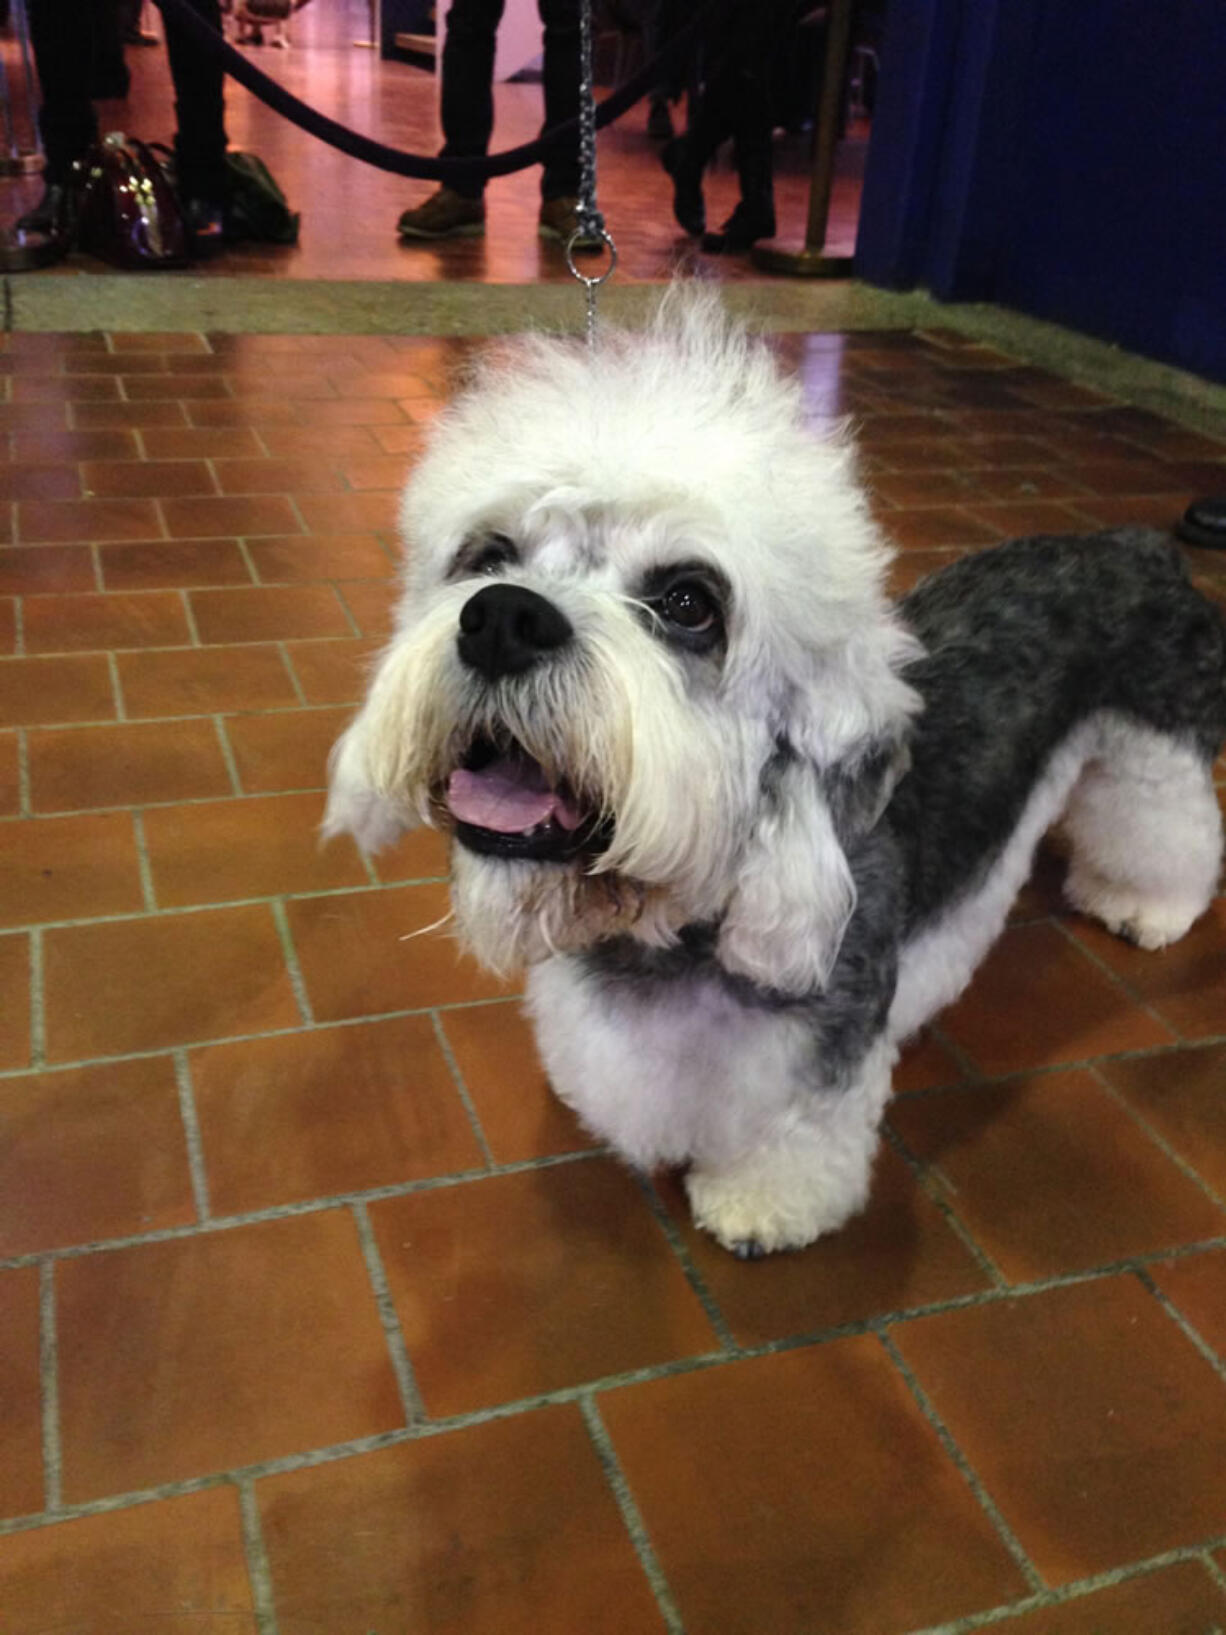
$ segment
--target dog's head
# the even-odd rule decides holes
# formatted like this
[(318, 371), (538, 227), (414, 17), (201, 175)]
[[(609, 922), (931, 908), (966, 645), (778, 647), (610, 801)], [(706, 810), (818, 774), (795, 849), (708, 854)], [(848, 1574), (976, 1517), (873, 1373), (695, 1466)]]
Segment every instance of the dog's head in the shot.
[(405, 494), (406, 586), (396, 633), (376, 669), (364, 706), (335, 749), (325, 833), (350, 832), (369, 850), (422, 821), (452, 834), (453, 903), (461, 938), (496, 970), (621, 934), (667, 945), (685, 925), (715, 925), (725, 967), (785, 993), (811, 992), (825, 981), (854, 902), (845, 831), (874, 822), (903, 763), (906, 722), (916, 700), (899, 673), (915, 651), (882, 593), (888, 553), (868, 513), (844, 439), (816, 443), (804, 427), (799, 387), (782, 377), (767, 349), (730, 325), (710, 296), (675, 291), (646, 333), (606, 332), (593, 351), (578, 342), (532, 338), (505, 350), (441, 419)]

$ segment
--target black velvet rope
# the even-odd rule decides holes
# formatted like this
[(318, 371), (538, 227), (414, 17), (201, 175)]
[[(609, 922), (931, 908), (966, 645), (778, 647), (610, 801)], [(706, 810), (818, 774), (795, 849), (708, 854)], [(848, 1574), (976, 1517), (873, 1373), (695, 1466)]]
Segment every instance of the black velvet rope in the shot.
[[(302, 101), (250, 61), (194, 10), (187, 0), (157, 0), (202, 50), (220, 61), (225, 71), (266, 105), (304, 131), (353, 158), (387, 172), (411, 178), (436, 181), (469, 190), (489, 178), (506, 175), (540, 162), (562, 139), (578, 136), (578, 116), (548, 130), (532, 142), (482, 158), (446, 158), (405, 153), (348, 128)], [(598, 129), (612, 123), (659, 83), (662, 69), (690, 43), (713, 6), (707, 6), (680, 31), (656, 57), (600, 103), (595, 117)]]

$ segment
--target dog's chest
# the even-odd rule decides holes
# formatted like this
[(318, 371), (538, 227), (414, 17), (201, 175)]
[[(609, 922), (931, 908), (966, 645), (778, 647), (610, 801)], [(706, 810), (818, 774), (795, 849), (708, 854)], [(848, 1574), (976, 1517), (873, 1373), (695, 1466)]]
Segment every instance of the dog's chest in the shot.
[(813, 1087), (813, 1038), (804, 1020), (794, 1015), (748, 1009), (710, 980), (676, 981), (645, 993), (629, 985), (594, 982), (574, 960), (563, 957), (535, 967), (528, 983), (528, 1004), (543, 1062), (554, 1089), (588, 1127), (632, 1162), (645, 1168), (697, 1158), (712, 1164), (758, 1141), (793, 1103)]

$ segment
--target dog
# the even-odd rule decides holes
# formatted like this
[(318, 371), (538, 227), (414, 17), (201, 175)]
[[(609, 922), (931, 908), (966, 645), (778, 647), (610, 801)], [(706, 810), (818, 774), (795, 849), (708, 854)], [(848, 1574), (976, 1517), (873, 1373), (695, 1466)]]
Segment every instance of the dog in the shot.
[(494, 971), (527, 970), (526, 1004), (552, 1086), (589, 1129), (640, 1169), (683, 1165), (694, 1219), (740, 1257), (806, 1246), (864, 1206), (898, 1045), (961, 992), (1000, 931), (1044, 833), (1061, 821), (1071, 857), (1065, 890), (1072, 905), (1147, 949), (1161, 948), (1187, 931), (1215, 894), (1223, 844), (1210, 767), (1226, 732), (1226, 623), (1185, 577), (1175, 546), (1142, 530), (1017, 541), (954, 563), (893, 606), (884, 588), (892, 552), (870, 513), (847, 435), (816, 441), (805, 428), (800, 390), (708, 294), (672, 292), (646, 333), (606, 330), (595, 344), (530, 336), (485, 364), (437, 425), (404, 495), (405, 583), (397, 624), (359, 713), (334, 747), (324, 829), (375, 851), (418, 822), (450, 835), (454, 921), (462, 943)]

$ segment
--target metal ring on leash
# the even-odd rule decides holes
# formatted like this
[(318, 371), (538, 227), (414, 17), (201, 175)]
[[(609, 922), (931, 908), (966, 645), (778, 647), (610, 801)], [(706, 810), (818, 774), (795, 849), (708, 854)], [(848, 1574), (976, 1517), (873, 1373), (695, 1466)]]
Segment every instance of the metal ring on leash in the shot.
[(591, 243), (593, 234), (591, 228), (577, 227), (566, 243), (565, 252), (567, 268), (571, 275), (584, 286), (586, 298), (586, 337), (589, 345), (594, 344), (596, 316), (596, 292), (613, 275), (618, 263), (618, 253), (615, 241), (602, 224), (596, 230), (603, 247), (608, 251), (609, 263), (603, 271), (595, 275), (582, 272), (575, 261), (575, 251), (580, 243)]

